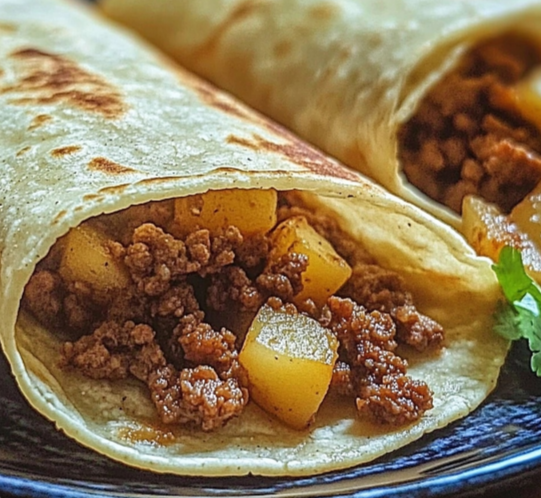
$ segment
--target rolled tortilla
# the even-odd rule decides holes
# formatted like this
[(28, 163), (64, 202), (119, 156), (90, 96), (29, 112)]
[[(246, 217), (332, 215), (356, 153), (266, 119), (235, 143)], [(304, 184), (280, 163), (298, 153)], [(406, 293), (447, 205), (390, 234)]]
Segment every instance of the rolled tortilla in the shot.
[[(453, 226), (459, 227), (463, 190), (476, 191), (472, 186), (483, 173), (490, 183), (490, 166), (449, 170), (444, 175), (440, 170), (430, 178), (446, 151), (436, 151), (427, 160), (436, 163), (405, 176), (400, 130), (417, 112), (430, 91), (440, 83), (470, 49), (485, 41), (509, 32), (528, 36), (537, 48), (537, 65), (539, 61), (541, 10), (536, 0), (521, 0), (514, 2), (459, 0), (443, 4), (437, 0), (404, 0), (389, 2), (349, 0), (207, 1), (184, 1), (102, 0), (103, 10), (107, 15), (132, 27), (184, 65), (231, 92), (345, 163), (366, 174), (399, 196), (418, 205)], [(523, 195), (533, 188), (541, 175), (538, 163), (532, 177), (523, 186), (515, 179), (510, 180), (513, 186), (499, 197), (516, 197), (515, 189)], [(434, 192), (443, 184), (452, 185), (465, 179), (466, 184), (438, 196)], [(445, 99), (451, 101), (459, 91), (448, 87)], [(492, 188), (489, 184), (479, 192), (484, 196)], [(447, 138), (458, 132), (447, 132)], [(415, 127), (410, 134), (415, 140)], [(449, 154), (457, 154), (455, 147)]]
[[(347, 467), (368, 461), (404, 445), (463, 416), (478, 406), (494, 387), (508, 346), (491, 331), (492, 313), (500, 292), (487, 260), (478, 257), (453, 230), (340, 165), (202, 81), (170, 65), (138, 41), (65, 2), (54, 0), (1, 0), (0, 5), (0, 113), (4, 129), (0, 141), (3, 165), (0, 185), (1, 343), (20, 389), (33, 407), (80, 443), (121, 462), (154, 471), (196, 475), (306, 475)], [(303, 191), (306, 202), (333, 215), (358, 243), (364, 245), (378, 263), (402, 274), (422, 311), (440, 321), (447, 331), (447, 344), (439, 356), (410, 356), (410, 375), (426, 380), (434, 394), (434, 408), (414, 424), (399, 429), (377, 428), (356, 418), (355, 409), (326, 401), (313, 427), (303, 432), (289, 429), (251, 404), (242, 415), (214, 434), (160, 424), (143, 384), (130, 380), (113, 382), (94, 380), (60, 366), (61, 337), (56, 331), (39, 325), (21, 306), (22, 293), (36, 267), (58, 238), (91, 217), (124, 209), (128, 206), (215, 190), (239, 188)]]

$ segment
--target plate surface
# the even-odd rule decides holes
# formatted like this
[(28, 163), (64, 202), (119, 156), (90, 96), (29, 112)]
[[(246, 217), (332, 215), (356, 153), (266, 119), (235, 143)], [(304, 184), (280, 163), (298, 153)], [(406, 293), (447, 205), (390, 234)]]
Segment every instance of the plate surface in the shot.
[(541, 471), (541, 382), (528, 369), (529, 354), (524, 344), (517, 344), (513, 349), (501, 374), (499, 385), (483, 406), (468, 417), (372, 464), (310, 478), (286, 479), (246, 477), (242, 478), (189, 478), (155, 474), (129, 468), (85, 449), (63, 435), (29, 407), (19, 393), (4, 359), (0, 356), (0, 375), (4, 382), (0, 391), (0, 489), (3, 496), (58, 497), (85, 497), (112, 495), (117, 497), (218, 496), (355, 496), (359, 498), (394, 496), (423, 497), (440, 497), (460, 492), (461, 496), (513, 485), (519, 478), (522, 483)]

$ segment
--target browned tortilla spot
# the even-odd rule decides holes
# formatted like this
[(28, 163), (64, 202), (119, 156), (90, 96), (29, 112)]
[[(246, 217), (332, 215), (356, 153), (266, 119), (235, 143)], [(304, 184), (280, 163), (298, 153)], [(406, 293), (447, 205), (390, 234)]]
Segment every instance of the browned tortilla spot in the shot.
[(242, 119), (253, 120), (254, 114), (246, 109), (243, 105), (238, 104), (235, 100), (220, 92), (213, 86), (203, 81), (192, 81), (191, 87), (196, 91), (200, 99), (205, 103), (226, 113)]
[(33, 118), (29, 126), (28, 125), (28, 130), (30, 131), (39, 127), (52, 120), (52, 116), (45, 114), (39, 114)]
[(111, 84), (101, 77), (84, 69), (68, 58), (32, 48), (26, 48), (14, 52), (10, 55), (16, 62), (16, 72), (19, 77), (18, 83), (1, 89), (1, 93), (10, 93), (18, 95), (9, 102), (20, 105), (29, 104), (54, 104), (61, 103), (70, 105), (89, 112), (96, 112), (108, 118), (116, 118), (122, 115), (127, 108), (119, 91)]
[(88, 167), (90, 170), (97, 171), (107, 174), (115, 175), (129, 173), (133, 173), (137, 171), (129, 167), (123, 166), (108, 159), (103, 157), (95, 157), (88, 163)]
[(54, 225), (58, 223), (65, 215), (66, 217), (67, 211), (65, 210), (63, 210), (59, 212), (53, 220), (52, 223)]
[(88, 194), (83, 196), (83, 201), (87, 202), (90, 201), (98, 199), (101, 199), (102, 197), (101, 195), (93, 194)]
[(319, 20), (326, 21), (330, 20), (338, 13), (339, 9), (336, 5), (329, 3), (323, 2), (312, 6), (309, 10), (309, 16), (314, 19)]
[(195, 58), (203, 56), (214, 51), (218, 46), (221, 38), (237, 23), (249, 16), (261, 3), (259, 0), (247, 0), (241, 3), (214, 29), (211, 37), (206, 40), (204, 44), (197, 49), (193, 54)]
[(80, 146), (76, 145), (72, 145), (70, 146), (66, 146), (54, 149), (50, 152), (53, 157), (63, 157), (61, 156), (72, 154), (81, 150), (83, 148)]
[(183, 177), (173, 176), (169, 176), (165, 177), (161, 177), (147, 178), (137, 182), (137, 186), (138, 185), (159, 184), (173, 181), (181, 179)]
[(274, 45), (273, 49), (274, 55), (278, 58), (284, 57), (286, 56), (291, 52), (292, 48), (292, 44), (291, 40), (280, 40)]
[(0, 34), (5, 33), (12, 33), (16, 31), (17, 31), (17, 26), (14, 25), (9, 23), (1, 22), (0, 23)]
[(126, 188), (130, 186), (130, 184), (121, 184), (119, 185), (101, 188), (98, 192), (101, 194), (119, 194), (123, 193)]
[(252, 139), (229, 135), (227, 139), (228, 143), (242, 146), (257, 151), (262, 151), (279, 154), (283, 156), (290, 161), (317, 174), (337, 177), (348, 180), (358, 180), (357, 175), (346, 168), (340, 166), (329, 159), (322, 153), (301, 141), (288, 136), (288, 141), (284, 143), (277, 143), (269, 141), (262, 137), (256, 134), (252, 134)]
[(25, 146), (17, 152), (16, 156), (18, 157), (24, 154), (30, 150), (31, 148), (31, 146)]

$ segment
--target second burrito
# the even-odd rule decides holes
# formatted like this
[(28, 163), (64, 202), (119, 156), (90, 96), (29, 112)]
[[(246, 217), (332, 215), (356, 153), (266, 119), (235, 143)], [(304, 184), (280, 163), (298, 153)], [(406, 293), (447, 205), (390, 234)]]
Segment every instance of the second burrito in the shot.
[(150, 3), (139, 0), (102, 0), (104, 13), (130, 26), (184, 64), (285, 125), (349, 165), (365, 173), (396, 194), (416, 204), (463, 231), (475, 250), (496, 259), (501, 246), (512, 245), (520, 249), (532, 275), (541, 280), (541, 259), (539, 252), (541, 177), (541, 8), (536, 0), (522, 0), (515, 2), (461, 0), (445, 3), (435, 0), (402, 0), (391, 2), (350, 0), (162, 1)]

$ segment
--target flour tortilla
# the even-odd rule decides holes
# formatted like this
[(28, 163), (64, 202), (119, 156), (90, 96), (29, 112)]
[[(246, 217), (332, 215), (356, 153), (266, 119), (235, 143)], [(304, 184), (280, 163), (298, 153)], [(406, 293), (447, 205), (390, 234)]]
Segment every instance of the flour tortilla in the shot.
[[(0, 0), (0, 102), (2, 169), (0, 184), (0, 284), (3, 297), (0, 304), (2, 346), (21, 391), (33, 407), (82, 444), (126, 464), (160, 472), (214, 476), (254, 474), (269, 475), (309, 475), (359, 464), (398, 448), (469, 413), (482, 402), (495, 385), (508, 345), (491, 331), (493, 310), (500, 293), (488, 260), (478, 257), (453, 230), (340, 165), (225, 95), (166, 61), (136, 40), (112, 28), (89, 12), (58, 0)], [(447, 344), (440, 356), (410, 356), (412, 376), (424, 379), (434, 392), (434, 408), (413, 425), (398, 429), (376, 427), (357, 419), (352, 405), (329, 399), (324, 405), (313, 429), (299, 432), (286, 428), (251, 403), (244, 414), (217, 432), (207, 434), (182, 427), (167, 427), (159, 424), (145, 388), (138, 381), (96, 381), (59, 367), (59, 339), (54, 330), (47, 330), (20, 309), (23, 290), (38, 263), (58, 238), (90, 217), (119, 210), (134, 204), (203, 192), (209, 189), (268, 188), (303, 191), (307, 203), (333, 214), (379, 263), (404, 275), (420, 309), (442, 323), (447, 329)]]
[(422, 193), (405, 178), (398, 160), (398, 130), (412, 116), (428, 90), (452, 68), (466, 51), (481, 40), (515, 29), (541, 41), (541, 4), (536, 0), (519, 0), (506, 2), (499, 0), (399, 0), (382, 2), (378, 0), (155, 0), (101, 0), (102, 9), (109, 16), (133, 28), (188, 68), (207, 78), (352, 167), (371, 177), (394, 193), (414, 203), (455, 227), (460, 227), (460, 215)]

